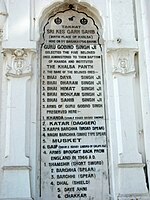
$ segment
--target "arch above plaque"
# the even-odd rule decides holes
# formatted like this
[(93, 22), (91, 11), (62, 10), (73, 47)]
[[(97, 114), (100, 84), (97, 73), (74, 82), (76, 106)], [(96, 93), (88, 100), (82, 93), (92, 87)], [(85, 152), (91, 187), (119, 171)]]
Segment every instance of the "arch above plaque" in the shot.
[(47, 17), (42, 26), (41, 32), (40, 49), (40, 67), (41, 71), (40, 92), (40, 165), (40, 196), (42, 200), (49, 199), (55, 200), (62, 199), (73, 199), (77, 200), (81, 199), (85, 199), (97, 200), (106, 199), (109, 193), (108, 158), (106, 120), (104, 94), (103, 53), (102, 27), (98, 21), (87, 7), (77, 3), (77, 1), (65, 1), (63, 4), (61, 3), (52, 10)]
[[(93, 21), (94, 25), (99, 29), (95, 32), (99, 34), (99, 41), (102, 45), (103, 44), (103, 40), (102, 36), (103, 32), (102, 25), (103, 25), (103, 21), (99, 13), (94, 7), (90, 6), (90, 4), (86, 3), (78, 2), (77, 0), (73, 0), (69, 1), (70, 0), (64, 0), (64, 2), (57, 2), (50, 6), (44, 10), (40, 19), (40, 30), (42, 30), (47, 23), (48, 26), (48, 24), (50, 25), (52, 18), (55, 17), (55, 16), (68, 11), (69, 12), (64, 14), (63, 15), (63, 21), (59, 22), (59, 15), (57, 20), (56, 18), (56, 23), (58, 23), (58, 25), (63, 25), (63, 23), (67, 24), (69, 19), (70, 22), (72, 22), (71, 25), (77, 23), (79, 26), (84, 24), (85, 25), (87, 26), (83, 27), (86, 28), (91, 25), (93, 25), (89, 23), (92, 22), (89, 20), (89, 22), (87, 20), (87, 24), (86, 23), (86, 19), (84, 22), (84, 17), (83, 15), (83, 19), (81, 22), (82, 24), (78, 21), (78, 17), (73, 17), (74, 15), (71, 16), (74, 18), (69, 17), (71, 18), (67, 19), (67, 15), (70, 11), (71, 12), (77, 16), (80, 14), (85, 14), (85, 18), (89, 17), (92, 21)], [(43, 32), (40, 31), (41, 34), (43, 34)], [(65, 20), (65, 14), (66, 15), (66, 18)], [(61, 27), (56, 27), (58, 28), (62, 27), (60, 26)], [(42, 38), (42, 37), (43, 36), (39, 37)], [(81, 16), (80, 19), (81, 20)], [(53, 25), (55, 25), (54, 23)]]

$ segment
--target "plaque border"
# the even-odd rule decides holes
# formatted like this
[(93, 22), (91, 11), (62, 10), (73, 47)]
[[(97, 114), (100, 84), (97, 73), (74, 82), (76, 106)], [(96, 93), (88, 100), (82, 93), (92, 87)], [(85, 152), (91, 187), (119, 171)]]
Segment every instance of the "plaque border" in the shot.
[[(40, 161), (38, 165), (40, 165), (38, 169), (39, 179), (39, 190), (38, 194), (41, 199), (42, 192), (41, 169), (41, 156), (42, 158), (41, 151), (42, 150), (41, 143), (41, 128), (42, 130), (41, 121), (41, 81), (42, 63), (42, 48), (45, 43), (45, 42), (41, 42), (42, 38), (45, 41), (44, 34), (45, 36), (45, 31), (46, 27), (49, 23), (50, 19), (55, 17), (56, 15), (60, 13), (64, 13), (70, 10), (72, 10), (78, 13), (80, 13), (84, 14), (93, 21), (93, 25), (95, 26), (97, 30), (96, 34), (98, 35), (98, 43), (95, 45), (99, 45), (100, 48), (102, 53), (100, 56), (100, 58), (102, 66), (102, 77), (103, 91), (104, 111), (105, 117), (104, 115), (106, 134), (106, 151), (107, 159), (106, 157), (107, 167), (107, 173), (108, 177), (107, 180), (108, 184), (108, 188), (109, 196), (111, 189), (111, 183), (109, 157), (110, 157), (109, 152), (108, 134), (107, 119), (108, 113), (106, 106), (106, 94), (105, 90), (107, 89), (106, 86), (106, 82), (104, 79), (104, 41), (102, 36), (99, 31), (100, 31), (101, 26), (99, 27), (96, 23), (94, 19), (86, 13), (72, 8), (68, 8), (68, 9), (56, 12), (55, 14), (49, 17), (46, 20), (43, 20), (43, 25), (39, 28), (43, 31), (44, 29), (44, 33), (40, 35), (39, 46), (39, 51), (40, 57), (39, 55), (40, 61), (39, 63), (40, 67), (40, 80), (38, 85), (40, 94), (39, 95), (39, 104), (38, 109), (40, 109), (40, 114), (39, 112), (40, 120), (40, 126), (39, 124), (40, 130), (39, 129), (38, 134), (40, 131), (40, 137), (39, 135), (40, 142), (37, 143), (40, 144), (40, 151), (38, 155), (39, 155), (39, 161)], [(88, 10), (87, 11), (88, 13)], [(45, 21), (45, 24), (44, 22)]]

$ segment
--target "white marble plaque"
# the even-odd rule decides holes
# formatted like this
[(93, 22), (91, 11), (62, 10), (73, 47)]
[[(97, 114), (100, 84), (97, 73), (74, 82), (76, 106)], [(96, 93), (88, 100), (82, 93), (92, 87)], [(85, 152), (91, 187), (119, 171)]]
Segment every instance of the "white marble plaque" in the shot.
[(41, 117), (41, 162), (40, 173), (41, 179), (40, 184), (40, 195), (43, 200), (57, 200), (61, 199), (87, 200), (102, 200), (107, 199), (108, 189), (108, 171), (107, 148), (107, 139), (106, 122), (104, 102), (103, 70), (102, 61), (102, 47), (100, 43), (100, 31), (93, 18), (86, 13), (77, 11), (72, 6), (68, 9), (58, 13), (48, 19), (43, 29), (42, 35), (41, 54), (41, 105), (40, 109)]

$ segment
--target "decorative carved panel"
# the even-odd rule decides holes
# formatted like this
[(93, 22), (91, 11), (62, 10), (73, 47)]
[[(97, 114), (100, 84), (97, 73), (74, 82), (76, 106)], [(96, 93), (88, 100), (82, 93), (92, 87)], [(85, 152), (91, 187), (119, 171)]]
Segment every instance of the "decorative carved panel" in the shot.
[(134, 60), (135, 55), (137, 51), (136, 49), (112, 49), (114, 50), (110, 50), (109, 52), (111, 55), (113, 59), (113, 74), (117, 74), (118, 73), (124, 75), (132, 73), (136, 73), (135, 65)]
[(4, 55), (6, 58), (6, 76), (9, 77), (14, 77), (18, 78), (26, 76), (31, 76), (32, 74), (32, 67), (31, 65), (33, 56), (35, 52), (35, 51), (28, 49), (8, 49), (4, 51)]

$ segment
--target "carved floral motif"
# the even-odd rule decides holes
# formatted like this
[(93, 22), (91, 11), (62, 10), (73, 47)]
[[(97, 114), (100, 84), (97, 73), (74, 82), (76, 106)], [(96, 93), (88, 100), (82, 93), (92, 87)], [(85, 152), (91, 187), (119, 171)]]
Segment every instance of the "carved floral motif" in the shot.
[(135, 65), (134, 61), (135, 53), (138, 51), (134, 49), (120, 49), (118, 50), (113, 50), (109, 52), (111, 53), (113, 60), (113, 74), (114, 74), (118, 73), (123, 75), (131, 73), (136, 73)]
[(16, 77), (31, 76), (32, 74), (32, 69), (31, 64), (34, 51), (30, 50), (18, 49), (12, 50), (8, 50), (8, 49), (4, 51), (4, 55), (6, 58), (6, 76), (9, 77)]

